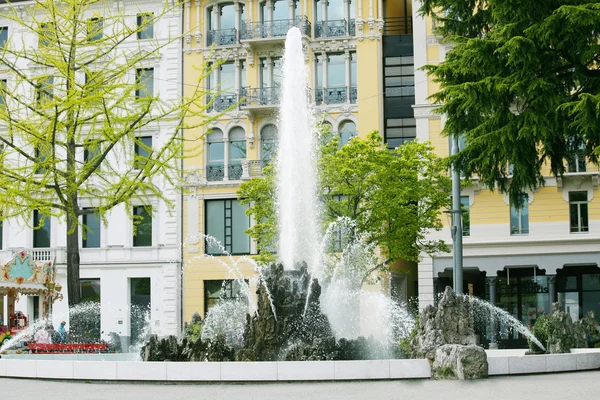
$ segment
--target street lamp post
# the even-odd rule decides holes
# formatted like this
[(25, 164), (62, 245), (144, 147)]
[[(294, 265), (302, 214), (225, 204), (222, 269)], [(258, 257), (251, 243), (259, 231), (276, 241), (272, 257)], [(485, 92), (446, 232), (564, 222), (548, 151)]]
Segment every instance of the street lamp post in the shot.
[[(451, 171), (452, 185), (452, 224), (453, 254), (453, 286), (455, 294), (463, 294), (463, 263), (462, 240), (462, 223), (460, 177), (460, 172), (457, 166), (453, 162)], [(452, 138), (452, 143), (451, 154), (456, 155), (459, 151), (459, 135), (453, 133)]]

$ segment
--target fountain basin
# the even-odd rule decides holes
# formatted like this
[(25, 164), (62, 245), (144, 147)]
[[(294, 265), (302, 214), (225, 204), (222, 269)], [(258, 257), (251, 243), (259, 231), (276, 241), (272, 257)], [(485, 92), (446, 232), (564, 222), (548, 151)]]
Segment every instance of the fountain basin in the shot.
[[(0, 377), (10, 377), (48, 379), (123, 381), (192, 382), (241, 382), (296, 381), (374, 380), (397, 379), (422, 379), (431, 377), (431, 367), (426, 359), (344, 361), (290, 361), (268, 362), (153, 362), (123, 361), (122, 355), (114, 354), (56, 355), (10, 354), (0, 359)], [(525, 355), (525, 350), (487, 350), (490, 375), (503, 375), (545, 373), (600, 369), (600, 349), (574, 349), (568, 354), (534, 355)]]

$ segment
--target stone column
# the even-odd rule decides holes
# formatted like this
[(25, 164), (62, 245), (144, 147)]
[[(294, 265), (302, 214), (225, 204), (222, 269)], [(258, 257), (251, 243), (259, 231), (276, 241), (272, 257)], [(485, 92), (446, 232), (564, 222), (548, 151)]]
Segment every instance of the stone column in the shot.
[(267, 9), (267, 14), (268, 22), (272, 22), (273, 20), (273, 1), (271, 0), (267, 0), (265, 4), (265, 6)]
[(327, 104), (328, 102), (327, 94), (328, 80), (328, 66), (327, 55), (324, 51), (321, 55), (322, 59), (322, 70), (323, 74), (322, 78), (323, 86), (323, 104)]
[(288, 0), (289, 10), (288, 14), (289, 18), (289, 19), (293, 21), (295, 17), (295, 0)]
[[(497, 328), (496, 319), (494, 315), (490, 313), (490, 327), (491, 331), (490, 338), (490, 344), (489, 349), (498, 349), (497, 338)], [(496, 287), (497, 277), (487, 277), (486, 279), (489, 284), (489, 300), (490, 304), (495, 305), (496, 303)]]
[(350, 10), (350, 0), (344, 0), (344, 4), (343, 17), (346, 22), (346, 35), (349, 35), (350, 14), (349, 12)]
[(350, 90), (351, 82), (351, 57), (350, 52), (347, 48), (345, 51), (345, 74), (346, 96), (346, 103), (350, 103), (350, 94), (351, 88)]
[(241, 63), (239, 59), (235, 59), (234, 61), (235, 69), (235, 80), (234, 78), (235, 87), (236, 101), (240, 101), (241, 83)]
[[(326, 0), (321, 0), (321, 7), (322, 17), (322, 21), (327, 21), (327, 11), (328, 1)], [(316, 20), (315, 22), (317, 22)]]
[(234, 4), (235, 17), (234, 26), (238, 35), (239, 35), (240, 29), (240, 6), (239, 2), (235, 1)]
[(221, 14), (220, 10), (220, 6), (217, 4), (215, 4), (212, 9), (212, 11), (214, 18), (214, 25), (213, 30), (219, 30), (220, 28), (220, 14)]
[(270, 55), (267, 55), (266, 59), (267, 69), (267, 86), (264, 87), (267, 87), (272, 88), (273, 86), (273, 63), (272, 59)]
[(223, 137), (224, 147), (224, 176), (223, 181), (228, 181), (229, 179), (228, 174), (230, 159), (229, 139), (227, 135)]
[(551, 314), (552, 310), (552, 305), (556, 300), (556, 275), (548, 275), (548, 283), (549, 303), (549, 311)]

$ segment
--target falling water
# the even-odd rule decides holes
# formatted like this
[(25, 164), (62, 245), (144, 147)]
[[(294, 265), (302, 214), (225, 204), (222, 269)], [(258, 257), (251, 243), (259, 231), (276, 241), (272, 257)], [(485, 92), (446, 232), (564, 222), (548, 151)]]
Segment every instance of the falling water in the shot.
[(545, 348), (529, 329), (513, 316), (505, 310), (493, 305), (485, 300), (472, 296), (468, 296), (474, 306), (475, 312), (479, 314), (478, 316), (488, 321), (493, 321), (495, 320), (517, 331), (537, 345), (541, 349), (545, 352)]
[(277, 171), (277, 192), (279, 227), (279, 255), (285, 268), (292, 269), (295, 264), (303, 261), (307, 263), (309, 272), (314, 273), (320, 261), (318, 219), (316, 157), (316, 141), (314, 133), (314, 119), (309, 107), (307, 88), (308, 88), (308, 75), (303, 53), (300, 30), (294, 27), (289, 30), (286, 37), (283, 71), (283, 90), (279, 118), (281, 127), (278, 144)]

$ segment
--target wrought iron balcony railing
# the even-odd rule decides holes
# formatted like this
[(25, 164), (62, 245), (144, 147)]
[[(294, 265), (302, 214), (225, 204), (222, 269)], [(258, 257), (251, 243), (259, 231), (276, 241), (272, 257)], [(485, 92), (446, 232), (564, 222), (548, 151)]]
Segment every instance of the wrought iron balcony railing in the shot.
[(384, 19), (383, 35), (395, 35), (412, 34), (412, 28), (413, 22), (411, 16), (401, 16), (399, 17), (389, 17)]
[(238, 31), (234, 28), (229, 29), (213, 30), (208, 31), (207, 40), (207, 45), (210, 46), (214, 44), (219, 46), (234, 45), (239, 43)]
[(347, 21), (344, 19), (340, 20), (320, 21), (316, 23), (315, 30), (315, 38), (324, 37), (332, 37), (349, 36), (348, 25)]
[(357, 100), (357, 87), (353, 86), (349, 87), (342, 86), (344, 87), (324, 88), (316, 89), (315, 94), (315, 101), (317, 105), (324, 104), (337, 104), (348, 103), (355, 104)]
[(266, 88), (249, 88), (244, 90), (242, 95), (243, 97), (242, 106), (275, 106), (279, 105), (280, 99), (281, 89), (278, 87), (268, 87)]
[(228, 179), (231, 180), (240, 180), (242, 176), (243, 172), (243, 169), (242, 164), (230, 164), (228, 167)]
[(280, 20), (261, 22), (254, 22), (250, 23), (242, 22), (242, 26), (240, 30), (240, 40), (251, 39), (258, 39), (280, 37), (285, 37), (288, 31), (292, 27), (296, 27), (300, 29), (303, 34), (310, 37), (311, 33), (311, 24), (306, 16), (300, 16), (293, 19)]
[(224, 178), (224, 166), (222, 165), (208, 165), (206, 171), (206, 180), (209, 181), (222, 181)]
[[(223, 93), (216, 95), (207, 95), (207, 103), (208, 105), (207, 112), (217, 111), (218, 112), (222, 112), (237, 104), (239, 100), (238, 94), (234, 93)], [(211, 105), (210, 102), (214, 99), (213, 103)]]

